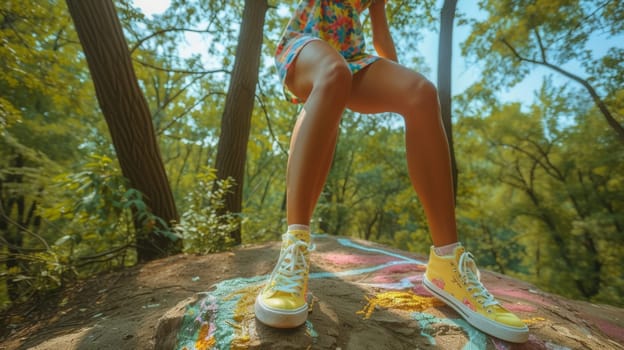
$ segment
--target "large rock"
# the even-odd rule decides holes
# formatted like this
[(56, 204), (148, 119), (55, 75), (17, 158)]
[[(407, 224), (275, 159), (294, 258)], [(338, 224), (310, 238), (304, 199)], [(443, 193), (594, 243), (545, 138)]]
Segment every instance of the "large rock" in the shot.
[(457, 349), (624, 349), (624, 310), (610, 307), (569, 300), (545, 293), (530, 285), (498, 274), (482, 271), (482, 280), (491, 292), (508, 308), (523, 318), (530, 328), (529, 342), (521, 345), (511, 344), (488, 336), (470, 326), (451, 309), (433, 298), (421, 285), (426, 258), (365, 242), (327, 236), (315, 236), (310, 279), (310, 289), (313, 294), (313, 302), (307, 324), (289, 331), (273, 329), (260, 324), (253, 316), (253, 303), (258, 291), (277, 258), (277, 245), (246, 248), (235, 252), (234, 255), (246, 252), (245, 264), (258, 267), (254, 269), (237, 267), (234, 259), (224, 260), (221, 267), (228, 270), (257, 271), (254, 275), (241, 275), (218, 281), (210, 291), (197, 294), (194, 299), (185, 300), (171, 309), (159, 320), (154, 339), (156, 349), (310, 349), (387, 350), (430, 348)]
[(624, 349), (624, 309), (569, 300), (543, 292), (530, 285), (498, 274), (482, 271), (484, 282), (506, 307), (514, 311), (530, 325), (530, 340), (522, 345), (511, 345), (487, 336), (469, 326), (451, 309), (434, 300), (421, 286), (425, 257), (420, 256), (361, 241), (318, 235), (314, 240), (316, 248), (312, 253), (312, 268), (310, 288), (314, 296), (308, 324), (293, 330), (274, 330), (256, 322), (252, 310), (253, 301), (266, 276), (271, 272), (279, 253), (279, 242), (240, 248), (230, 252), (202, 256), (178, 255), (93, 278), (66, 289), (54, 299), (22, 306), (0, 315), (0, 350), (19, 349), (50, 350), (83, 349), (87, 350), (218, 349), (347, 349), (359, 350), (412, 349)]

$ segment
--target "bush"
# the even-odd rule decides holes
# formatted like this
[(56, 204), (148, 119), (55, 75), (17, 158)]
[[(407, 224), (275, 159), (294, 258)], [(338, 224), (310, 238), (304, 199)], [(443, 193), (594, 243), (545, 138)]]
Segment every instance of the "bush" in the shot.
[(234, 185), (234, 181), (230, 178), (223, 180), (217, 180), (215, 169), (206, 169), (198, 175), (197, 184), (194, 189), (186, 198), (186, 205), (187, 209), (181, 216), (180, 223), (173, 228), (183, 239), (183, 251), (189, 253), (198, 253), (202, 254), (223, 251), (231, 248), (234, 242), (229, 235), (240, 226), (240, 217), (232, 213), (224, 212), (225, 204), (225, 196)]

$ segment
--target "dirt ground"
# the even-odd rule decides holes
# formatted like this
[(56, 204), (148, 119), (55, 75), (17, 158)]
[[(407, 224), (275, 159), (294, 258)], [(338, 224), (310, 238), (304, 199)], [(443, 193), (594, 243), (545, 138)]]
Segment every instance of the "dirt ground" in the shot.
[(498, 274), (482, 271), (482, 280), (504, 305), (525, 320), (530, 329), (529, 341), (521, 345), (510, 344), (485, 335), (464, 323), (453, 310), (436, 302), (421, 286), (425, 257), (366, 242), (330, 236), (319, 236), (314, 239), (317, 248), (312, 252), (311, 288), (314, 303), (307, 324), (294, 330), (274, 330), (259, 324), (253, 316), (253, 299), (264, 278), (271, 271), (279, 253), (278, 242), (240, 248), (233, 251), (206, 256), (178, 255), (84, 281), (62, 292), (50, 303), (43, 306), (15, 309), (0, 318), (0, 349), (231, 349), (446, 349), (624, 349), (624, 309), (569, 300), (542, 292), (533, 286)]

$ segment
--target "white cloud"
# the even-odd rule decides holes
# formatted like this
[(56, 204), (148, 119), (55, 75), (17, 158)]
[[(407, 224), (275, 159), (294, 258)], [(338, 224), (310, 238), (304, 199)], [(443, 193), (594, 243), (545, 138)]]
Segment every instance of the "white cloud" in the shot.
[(134, 5), (140, 8), (146, 16), (151, 16), (155, 14), (159, 14), (163, 12), (168, 8), (170, 4), (170, 0), (134, 0)]

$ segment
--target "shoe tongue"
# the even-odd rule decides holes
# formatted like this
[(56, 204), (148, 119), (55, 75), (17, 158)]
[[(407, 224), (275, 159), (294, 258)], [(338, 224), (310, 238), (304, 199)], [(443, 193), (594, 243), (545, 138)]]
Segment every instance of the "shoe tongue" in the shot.
[(460, 245), (455, 248), (454, 253), (455, 257), (458, 262), (461, 256), (465, 251), (465, 249), (464, 247)]

